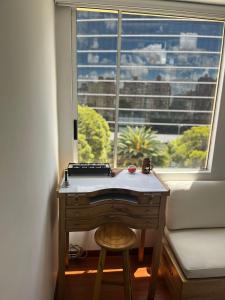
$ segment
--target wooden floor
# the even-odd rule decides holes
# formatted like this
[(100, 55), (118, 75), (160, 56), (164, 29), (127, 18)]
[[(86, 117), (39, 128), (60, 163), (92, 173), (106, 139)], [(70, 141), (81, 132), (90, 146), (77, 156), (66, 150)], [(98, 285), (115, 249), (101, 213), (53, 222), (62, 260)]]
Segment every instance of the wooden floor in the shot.
[[(88, 258), (78, 260), (71, 262), (66, 274), (66, 285), (65, 300), (91, 300), (92, 297), (98, 259), (97, 257), (86, 257)], [(150, 277), (146, 267), (149, 263), (151, 259), (151, 255), (146, 255), (144, 262), (141, 264), (137, 263), (137, 255), (131, 255), (132, 282), (134, 295), (134, 300), (146, 300), (148, 287), (148, 284)], [(121, 265), (122, 267), (122, 261), (120, 256), (107, 256), (104, 272), (104, 279), (123, 279)], [(123, 287), (111, 285), (102, 285), (101, 294), (101, 300), (124, 300)], [(159, 278), (155, 300), (172, 300), (169, 295), (168, 291), (162, 279)]]

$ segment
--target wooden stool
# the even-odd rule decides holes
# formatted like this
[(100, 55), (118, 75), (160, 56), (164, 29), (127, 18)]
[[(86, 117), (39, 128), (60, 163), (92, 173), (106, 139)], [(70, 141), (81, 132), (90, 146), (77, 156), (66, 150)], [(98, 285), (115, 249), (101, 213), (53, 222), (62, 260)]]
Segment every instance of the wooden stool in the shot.
[(99, 300), (100, 295), (101, 283), (117, 284), (122, 285), (118, 282), (111, 282), (103, 281), (102, 278), (105, 261), (106, 254), (107, 250), (114, 251), (121, 251), (123, 255), (123, 264), (124, 284), (123, 282), (125, 293), (125, 300), (132, 300), (133, 298), (132, 294), (131, 279), (130, 267), (129, 258), (129, 249), (133, 246), (136, 241), (136, 236), (133, 231), (123, 224), (117, 223), (111, 223), (109, 224), (105, 224), (98, 228), (95, 234), (95, 240), (97, 244), (101, 247), (96, 278), (94, 290), (93, 300)]

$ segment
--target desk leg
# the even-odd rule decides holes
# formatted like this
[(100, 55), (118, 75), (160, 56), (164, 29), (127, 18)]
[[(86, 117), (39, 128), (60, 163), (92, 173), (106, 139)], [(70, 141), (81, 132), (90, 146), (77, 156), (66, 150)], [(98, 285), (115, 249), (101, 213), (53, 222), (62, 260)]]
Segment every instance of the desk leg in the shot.
[(151, 275), (149, 288), (148, 293), (148, 300), (153, 300), (155, 296), (156, 286), (157, 282), (158, 272), (160, 262), (162, 247), (162, 242), (163, 234), (165, 223), (165, 212), (166, 198), (164, 195), (162, 198), (161, 196), (161, 201), (159, 217), (159, 227), (157, 231), (157, 237), (155, 245), (153, 251), (152, 261), (151, 270)]
[(155, 295), (157, 281), (159, 265), (160, 261), (161, 251), (162, 247), (162, 243), (161, 238), (159, 232), (156, 243), (156, 244), (154, 247), (153, 252), (151, 270), (151, 275), (149, 288), (148, 295), (148, 300), (153, 300)]
[(69, 263), (69, 232), (66, 232), (66, 250), (65, 261), (65, 265), (68, 269)]
[(57, 300), (62, 300), (64, 299), (65, 281), (65, 272), (66, 252), (66, 241), (65, 222), (65, 196), (60, 196), (59, 201), (59, 244), (58, 263), (58, 287)]
[(144, 256), (144, 251), (145, 241), (146, 231), (147, 230), (143, 229), (141, 231), (141, 236), (140, 245), (138, 251), (138, 260), (139, 262), (143, 262)]

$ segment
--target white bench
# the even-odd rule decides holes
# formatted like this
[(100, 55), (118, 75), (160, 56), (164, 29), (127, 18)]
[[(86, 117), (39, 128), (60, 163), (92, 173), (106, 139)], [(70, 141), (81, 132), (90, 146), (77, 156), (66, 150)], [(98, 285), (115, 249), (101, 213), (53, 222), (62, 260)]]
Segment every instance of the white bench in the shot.
[(175, 300), (195, 300), (199, 299), (206, 300), (225, 300), (225, 181), (201, 181), (197, 182), (183, 181), (176, 182), (167, 182), (171, 190), (171, 195), (168, 200), (166, 214), (165, 242), (164, 244), (161, 268), (161, 271)]

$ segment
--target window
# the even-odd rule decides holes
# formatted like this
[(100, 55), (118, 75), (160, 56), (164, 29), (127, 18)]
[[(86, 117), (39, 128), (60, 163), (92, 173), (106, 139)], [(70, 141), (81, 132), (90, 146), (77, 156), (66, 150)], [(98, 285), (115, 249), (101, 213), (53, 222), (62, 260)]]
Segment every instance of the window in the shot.
[(155, 166), (175, 168), (184, 167), (203, 169), (207, 168), (207, 158), (209, 149), (210, 133), (213, 123), (213, 114), (216, 101), (216, 94), (219, 75), (223, 38), (224, 23), (210, 20), (171, 17), (101, 11), (81, 9), (77, 9), (76, 16), (76, 59), (77, 97), (79, 105), (78, 114), (78, 140), (79, 144), (78, 153), (79, 161), (109, 161), (116, 166), (123, 166), (132, 163), (140, 163), (144, 156), (151, 156)]

